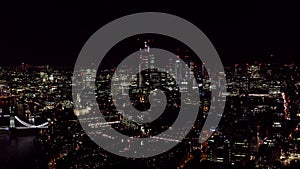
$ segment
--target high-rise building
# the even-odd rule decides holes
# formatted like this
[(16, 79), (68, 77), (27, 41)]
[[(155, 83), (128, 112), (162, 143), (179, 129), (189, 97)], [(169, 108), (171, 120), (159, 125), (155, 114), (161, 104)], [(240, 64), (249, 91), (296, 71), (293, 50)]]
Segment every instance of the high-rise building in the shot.
[(221, 162), (219, 163), (229, 164), (229, 163), (231, 160), (231, 149), (230, 141), (226, 136), (221, 133), (217, 133), (219, 134), (215, 134), (208, 139), (208, 160), (215, 162)]
[[(138, 72), (139, 72), (138, 79), (138, 87), (141, 87), (142, 85), (142, 74), (141, 72), (146, 69), (149, 69), (151, 64), (152, 67), (154, 67), (154, 56), (152, 55), (150, 55), (150, 47), (147, 43), (147, 41), (145, 41), (144, 44), (144, 48), (141, 48), (140, 51), (139, 59)], [(150, 75), (149, 72), (148, 74)]]

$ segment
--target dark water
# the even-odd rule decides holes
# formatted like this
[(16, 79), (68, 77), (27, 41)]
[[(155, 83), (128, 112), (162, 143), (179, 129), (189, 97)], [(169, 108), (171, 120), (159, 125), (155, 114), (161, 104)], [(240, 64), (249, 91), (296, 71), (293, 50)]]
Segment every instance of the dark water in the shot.
[(42, 146), (33, 144), (33, 142), (34, 136), (21, 136), (15, 137), (8, 134), (0, 134), (0, 169), (16, 169), (23, 168), (21, 169), (28, 168), (32, 169), (41, 168), (47, 168), (45, 161), (45, 155), (44, 155)]

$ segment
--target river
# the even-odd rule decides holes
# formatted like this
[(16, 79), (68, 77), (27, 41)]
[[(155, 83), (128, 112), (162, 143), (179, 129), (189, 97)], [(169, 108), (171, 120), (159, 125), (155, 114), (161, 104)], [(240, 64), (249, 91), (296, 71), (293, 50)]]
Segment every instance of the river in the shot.
[(41, 145), (37, 145), (33, 144), (33, 142), (34, 136), (19, 136), (15, 137), (11, 136), (8, 134), (2, 134), (4, 133), (0, 134), (0, 169), (12, 169), (27, 168), (34, 169), (47, 168), (47, 163), (45, 154), (43, 152), (43, 148)]

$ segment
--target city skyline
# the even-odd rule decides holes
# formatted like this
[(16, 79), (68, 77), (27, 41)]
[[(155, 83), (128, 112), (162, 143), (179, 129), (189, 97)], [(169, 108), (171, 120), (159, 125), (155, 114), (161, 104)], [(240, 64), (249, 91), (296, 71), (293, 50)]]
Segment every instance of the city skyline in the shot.
[[(193, 166), (202, 167), (210, 163), (217, 168), (224, 166), (231, 167), (245, 167), (284, 166), (288, 167), (293, 159), (298, 159), (297, 141), (299, 137), (298, 130), (300, 116), (298, 99), (300, 79), (298, 72), (300, 66), (285, 64), (267, 64), (257, 63), (253, 64), (237, 64), (225, 67), (225, 71), (227, 79), (227, 93), (222, 93), (227, 99), (227, 103), (221, 123), (213, 135), (203, 145), (197, 142), (197, 135), (204, 119), (200, 116), (189, 135), (172, 151), (143, 160), (131, 160), (113, 155), (104, 151), (87, 138), (77, 121), (77, 116), (85, 115), (88, 111), (74, 111), (76, 116), (72, 116), (72, 102), (70, 88), (71, 70), (67, 71), (62, 67), (22, 65), (1, 69), (1, 77), (3, 78), (1, 91), (2, 99), (17, 97), (18, 102), (3, 102), (10, 104), (17, 104), (15, 108), (1, 108), (2, 124), (8, 124), (7, 115), (10, 115), (13, 109), (23, 120), (16, 118), (15, 123), (16, 127), (20, 127), (26, 123), (33, 124), (31, 117), (36, 117), (36, 125), (43, 123), (48, 116), (54, 123), (49, 125), (49, 130), (44, 128), (44, 134), (49, 137), (41, 137), (37, 143), (47, 147), (52, 156), (41, 156), (48, 161), (42, 164), (57, 168), (83, 165), (87, 155), (91, 153), (101, 161), (90, 159), (86, 167), (101, 166), (115, 168), (125, 164), (129, 167), (134, 164), (145, 167), (175, 167), (188, 168)], [(157, 123), (153, 126), (130, 122), (130, 119), (123, 118), (122, 114), (114, 114), (114, 107), (111, 113), (106, 113), (108, 124), (90, 123), (93, 128), (100, 131), (111, 125), (121, 133), (126, 134), (146, 137), (150, 135), (155, 135), (157, 129), (150, 129), (159, 124), (164, 126), (171, 116), (165, 117), (164, 123)], [(104, 79), (109, 79), (109, 75), (114, 73), (114, 69), (104, 69), (99, 72), (96, 84), (103, 84), (99, 91), (100, 96), (98, 104), (104, 109), (109, 108), (104, 105), (111, 105), (110, 96), (105, 96), (101, 90), (106, 91), (109, 86)], [(96, 70), (82, 69), (77, 75), (83, 77), (82, 82), (90, 81), (91, 75), (96, 75)], [(59, 139), (61, 135), (74, 129), (74, 135), (68, 135), (67, 141)], [(156, 162), (163, 156), (173, 162), (161, 165)], [(199, 114), (205, 113), (209, 104), (208, 100), (201, 103), (203, 110)], [(190, 89), (185, 90), (185, 84), (179, 85), (181, 92), (194, 92)], [(189, 76), (187, 71), (183, 74), (177, 74), (177, 76), (188, 80)], [(131, 68), (124, 65), (121, 69), (125, 74)], [(191, 88), (198, 87), (197, 83), (187, 81)], [(198, 104), (185, 98), (185, 104)], [(176, 75), (176, 69), (171, 69), (168, 73)], [(119, 159), (121, 163), (112, 163), (112, 159)], [(117, 80), (114, 85), (119, 85), (123, 81)], [(66, 125), (66, 129), (59, 127), (61, 125)], [(94, 147), (95, 151), (90, 152), (91, 147)], [(177, 60), (169, 60), (171, 64)], [(168, 137), (162, 137), (158, 139), (168, 139)], [(75, 161), (78, 157), (82, 161)], [(42, 165), (29, 163), (28, 165)], [(106, 140), (111, 137), (105, 136)], [(63, 154), (58, 156), (54, 153)], [(6, 84), (10, 84), (7, 89)], [(55, 122), (55, 118), (60, 119)], [(87, 117), (87, 119), (96, 117)], [(23, 72), (18, 74), (15, 72)]]
[[(155, 169), (168, 168), (172, 169), (227, 168), (250, 168), (287, 169), (300, 168), (300, 62), (298, 42), (300, 38), (300, 25), (296, 23), (300, 18), (300, 12), (295, 4), (264, 1), (240, 2), (172, 2), (158, 3), (153, 1), (137, 2), (66, 2), (54, 1), (33, 3), (34, 2), (5, 2), (0, 12), (1, 21), (0, 32), (0, 150), (0, 168), (48, 168), (52, 169), (69, 168), (136, 168)], [(118, 18), (140, 12), (162, 12), (158, 16), (163, 17), (165, 13), (177, 16), (192, 23), (206, 35), (219, 55), (222, 64), (210, 67), (210, 63), (202, 62), (201, 58), (206, 57), (214, 58), (215, 53), (203, 52), (209, 56), (199, 56), (185, 43), (164, 34), (147, 33), (134, 35), (120, 41), (108, 51), (99, 66), (90, 59), (91, 52), (78, 56), (81, 50), (89, 49), (84, 45), (92, 35), (103, 26)], [(121, 34), (132, 28), (123, 21), (124, 27), (117, 27)], [(97, 47), (100, 51), (105, 43), (112, 39), (101, 39)], [(85, 65), (75, 64), (77, 57), (90, 62)], [(185, 34), (184, 30), (193, 30), (179, 26), (175, 28)], [(157, 21), (138, 20), (146, 25)], [(185, 119), (179, 124), (177, 119)], [(205, 124), (214, 120), (213, 124)], [(222, 110), (217, 109), (218, 105)]]

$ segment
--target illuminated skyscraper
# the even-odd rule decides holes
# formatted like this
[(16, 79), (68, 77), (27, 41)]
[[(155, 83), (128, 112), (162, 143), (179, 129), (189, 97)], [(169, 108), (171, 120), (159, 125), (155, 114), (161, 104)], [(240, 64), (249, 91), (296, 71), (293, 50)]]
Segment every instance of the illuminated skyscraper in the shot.
[(183, 69), (182, 71), (183, 67), (182, 65), (183, 63), (179, 60), (181, 59), (177, 59), (174, 66), (175, 66), (175, 74), (176, 78), (180, 83), (182, 80), (182, 73)]
[[(141, 73), (143, 70), (151, 68), (152, 66), (154, 69), (154, 56), (152, 55), (150, 55), (150, 47), (147, 43), (147, 41), (144, 42), (144, 46), (143, 50), (141, 47), (140, 51), (139, 60), (139, 65), (138, 69), (139, 73), (138, 80), (138, 87), (141, 87), (142, 85), (142, 75)], [(151, 64), (151, 67), (150, 66)]]

